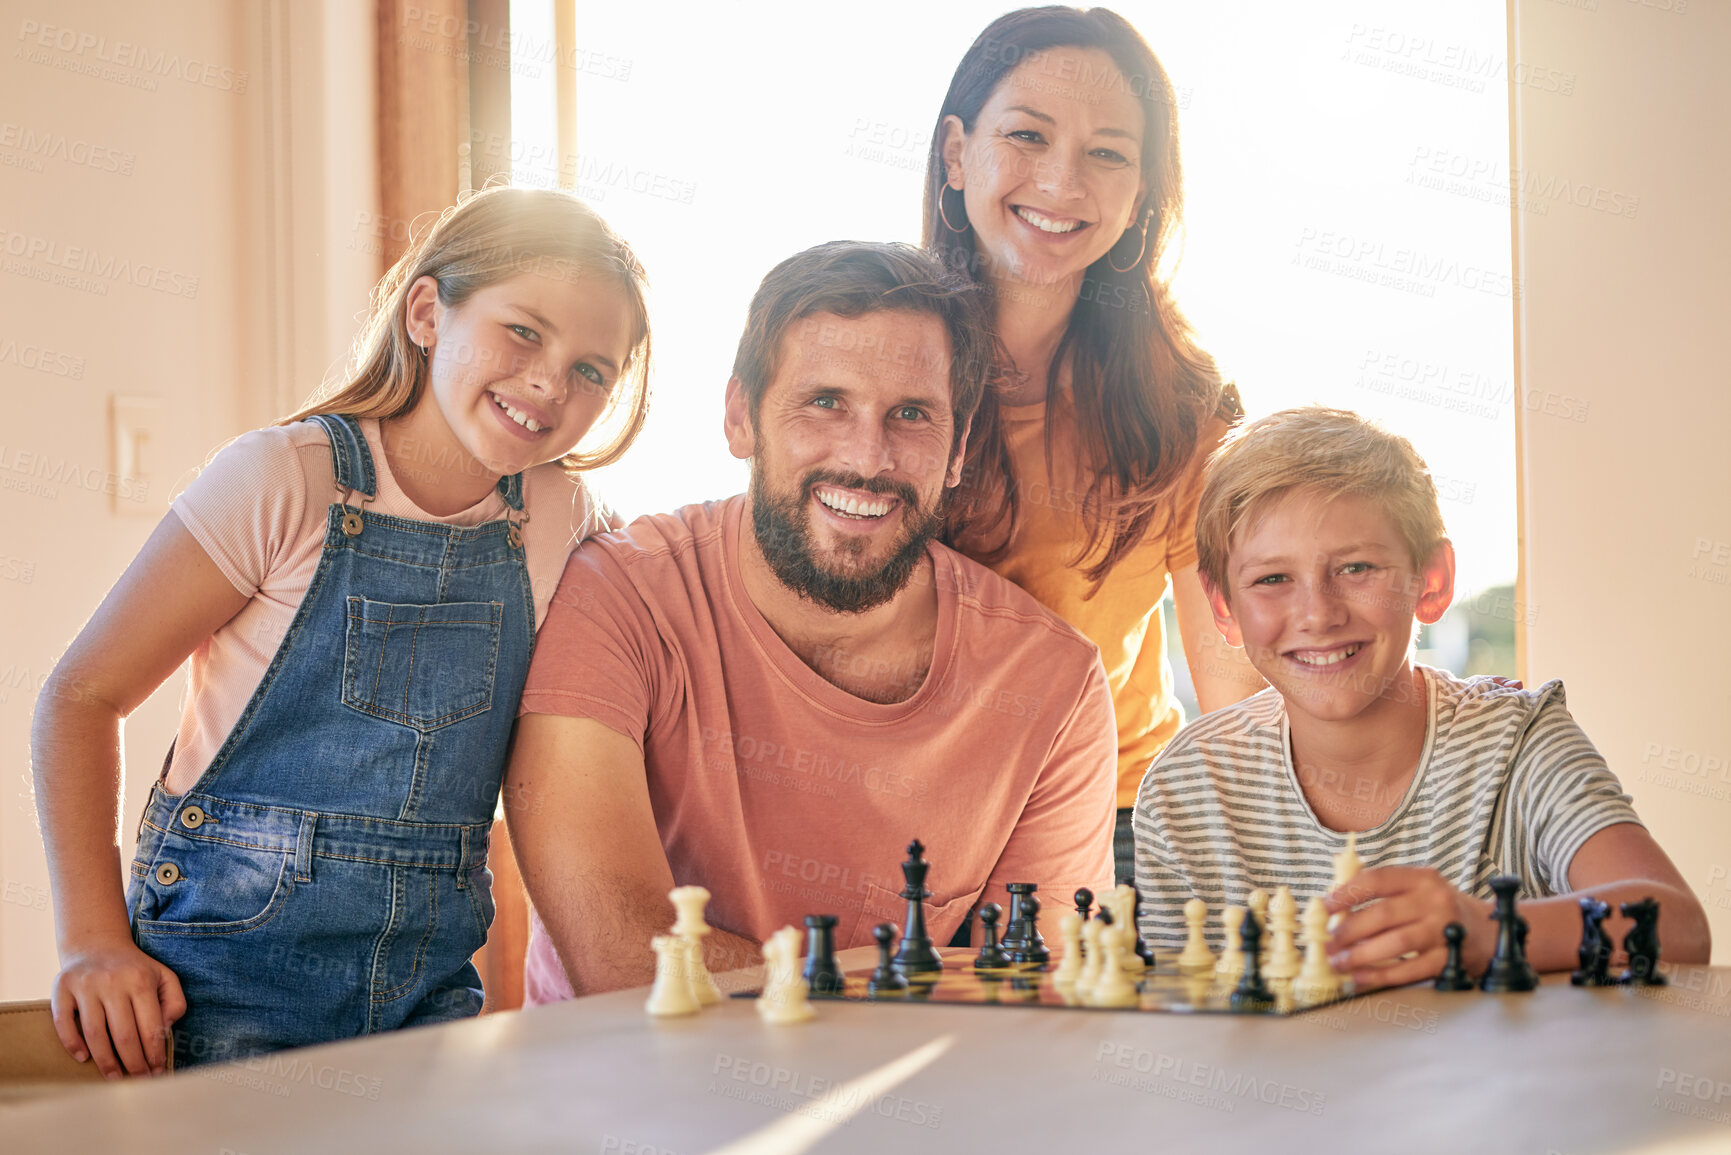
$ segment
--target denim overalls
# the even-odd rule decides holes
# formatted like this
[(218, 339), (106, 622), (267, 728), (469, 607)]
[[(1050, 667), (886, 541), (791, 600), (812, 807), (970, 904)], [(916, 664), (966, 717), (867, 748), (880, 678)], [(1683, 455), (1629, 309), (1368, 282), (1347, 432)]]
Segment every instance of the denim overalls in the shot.
[[(510, 731), (528, 668), (535, 610), (517, 522), (459, 527), (367, 513), (350, 499), (376, 495), (374, 463), (358, 425), (348, 417), (320, 416), (331, 443), (339, 503), (330, 506), (320, 563), (290, 628), (247, 706), (201, 779), (182, 797), (154, 788), (142, 819), (127, 899), (136, 943), (178, 974), (189, 1008), (175, 1027), (177, 1065), (213, 1061), (478, 1014), (484, 997), (471, 956), (484, 943), (493, 913), (487, 849)], [(500, 480), (499, 493), (512, 511), (523, 510), (521, 474)]]

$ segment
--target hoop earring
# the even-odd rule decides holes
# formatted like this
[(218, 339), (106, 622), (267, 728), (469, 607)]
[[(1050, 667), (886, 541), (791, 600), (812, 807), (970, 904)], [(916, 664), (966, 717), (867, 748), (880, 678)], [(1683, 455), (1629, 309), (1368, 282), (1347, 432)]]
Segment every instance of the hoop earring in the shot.
[(1147, 234), (1149, 221), (1145, 219), (1141, 231), (1141, 242), (1136, 256), (1128, 266), (1120, 268), (1111, 259), (1111, 249), (1107, 254), (1109, 266), (1116, 272), (1126, 273), (1134, 269), (1145, 255)]
[[(971, 226), (971, 222), (960, 228), (954, 227), (948, 220), (944, 202), (944, 194), (949, 191), (955, 191), (959, 193), (963, 190), (953, 190), (946, 181), (940, 188), (938, 203), (940, 217), (946, 228), (953, 233), (959, 234), (967, 232)], [(965, 214), (965, 198), (962, 210)]]

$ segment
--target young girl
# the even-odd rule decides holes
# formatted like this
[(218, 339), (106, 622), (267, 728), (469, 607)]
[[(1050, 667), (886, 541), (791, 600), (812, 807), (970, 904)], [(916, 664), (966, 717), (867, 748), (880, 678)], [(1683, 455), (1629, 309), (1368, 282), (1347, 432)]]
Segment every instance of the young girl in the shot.
[[(478, 1014), (483, 994), (470, 956), (484, 943), (493, 912), (486, 852), (507, 746), (536, 631), (572, 545), (594, 526), (595, 506), (575, 472), (617, 460), (644, 424), (650, 347), (642, 270), (628, 246), (582, 203), (562, 193), (495, 187), (452, 208), (382, 279), (349, 382), (283, 423), (236, 439), (180, 497), (56, 668), (34, 715), (34, 771), (52, 878), (62, 968), (53, 987), (53, 1020), (67, 1050), (113, 1077), (164, 1070), (166, 1029), (173, 1024), (177, 1065), (202, 1062)], [(123, 899), (117, 845), (121, 722), (190, 655), (192, 679), (177, 738), (144, 813)], [(605, 415), (613, 435), (584, 455), (575, 447)]]

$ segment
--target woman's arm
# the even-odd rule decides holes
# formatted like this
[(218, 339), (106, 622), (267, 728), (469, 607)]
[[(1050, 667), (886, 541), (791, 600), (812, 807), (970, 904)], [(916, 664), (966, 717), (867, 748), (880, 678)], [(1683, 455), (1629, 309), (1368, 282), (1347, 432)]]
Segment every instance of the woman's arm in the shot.
[(165, 1030), (186, 1008), (174, 973), (140, 951), (132, 941), (121, 883), (119, 811), (122, 794), (122, 723), (206, 638), (248, 604), (172, 512), (160, 524), (56, 666), (38, 698), (33, 719), (32, 762), (38, 809), (51, 876), (61, 969), (51, 995), (55, 1025), (64, 1046), (80, 1061), (90, 1057), (108, 1077), (161, 1071), (166, 1065)]
[(1172, 574), (1173, 595), (1180, 636), (1200, 710), (1207, 713), (1241, 700), (1265, 688), (1266, 683), (1249, 662), (1243, 650), (1227, 643), (1217, 629), (1196, 568), (1189, 567)]

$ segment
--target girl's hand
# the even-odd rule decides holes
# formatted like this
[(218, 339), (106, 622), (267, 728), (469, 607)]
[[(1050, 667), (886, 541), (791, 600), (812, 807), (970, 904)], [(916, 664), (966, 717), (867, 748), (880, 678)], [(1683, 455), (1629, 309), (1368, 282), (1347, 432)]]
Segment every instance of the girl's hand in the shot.
[(1447, 956), (1443, 931), (1448, 922), (1460, 922), (1469, 930), (1463, 945), (1463, 963), (1472, 974), (1484, 968), (1491, 955), (1495, 937), (1485, 929), (1492, 904), (1460, 893), (1433, 868), (1392, 866), (1367, 870), (1326, 897), (1325, 906), (1331, 912), (1350, 911), (1336, 926), (1330, 947), (1330, 959), (1336, 970), (1351, 976), (1359, 990), (1402, 985), (1438, 975)]
[(148, 956), (128, 939), (70, 954), (55, 980), (51, 1002), (54, 1025), (64, 1047), (78, 1062), (93, 1060), (105, 1077), (164, 1073), (167, 1067), (169, 1027), (186, 1013), (186, 1002), (178, 979), (170, 969)]

